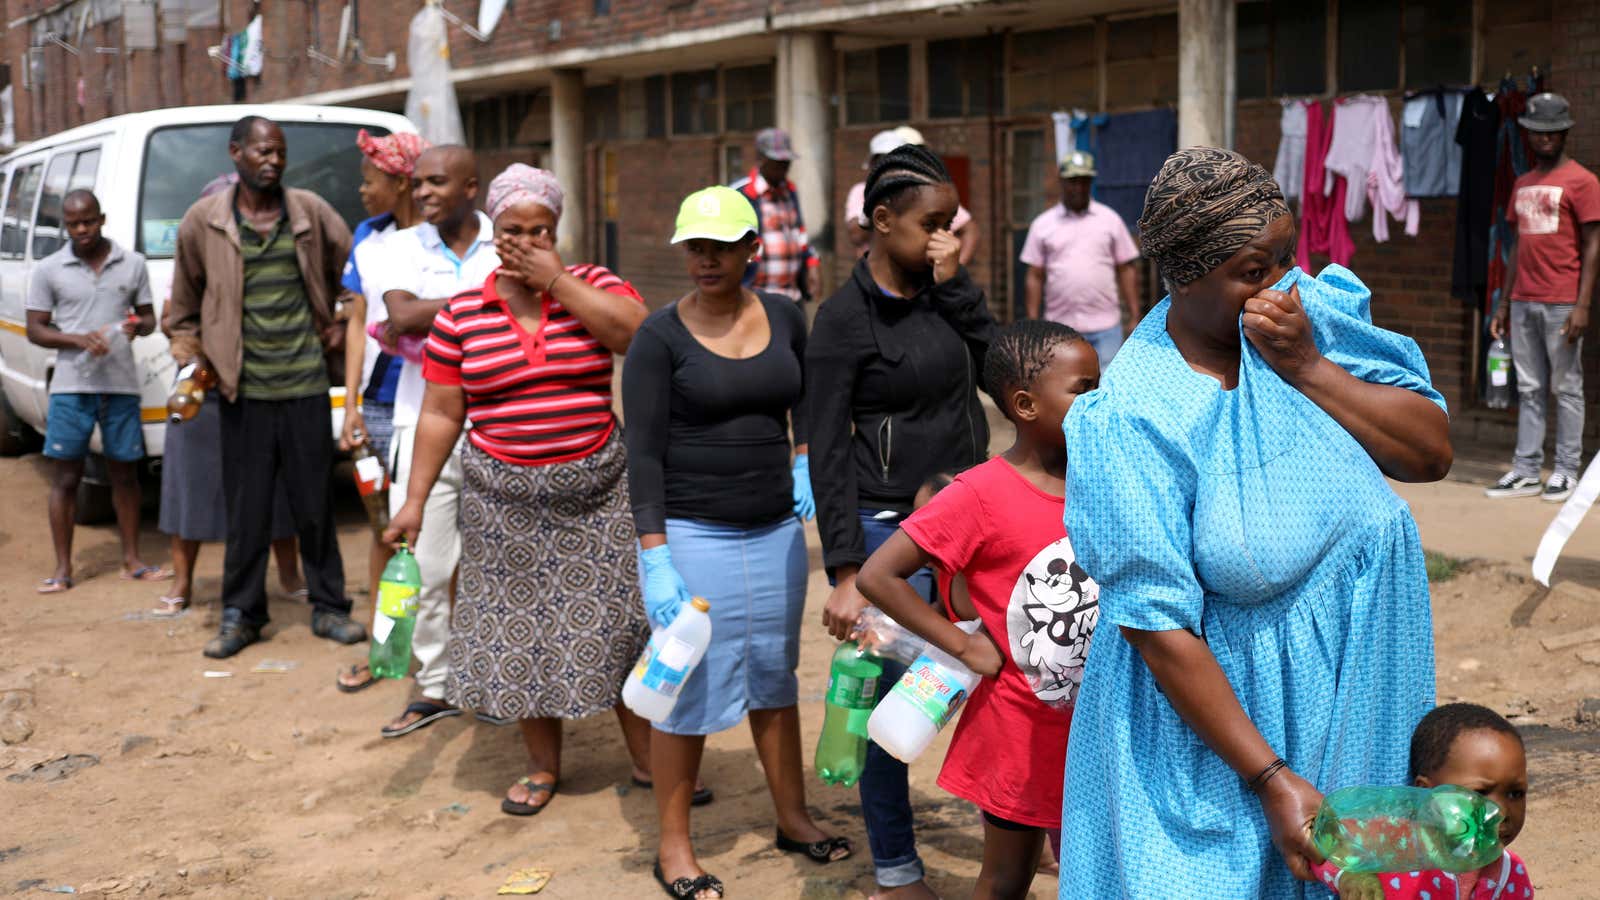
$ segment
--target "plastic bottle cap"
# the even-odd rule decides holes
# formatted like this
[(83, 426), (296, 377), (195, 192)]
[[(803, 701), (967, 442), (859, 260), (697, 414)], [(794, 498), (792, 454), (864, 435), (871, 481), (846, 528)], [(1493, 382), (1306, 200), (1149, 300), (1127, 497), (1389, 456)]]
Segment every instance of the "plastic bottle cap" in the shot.
[(709, 603), (704, 598), (698, 597), (691, 598), (691, 606), (702, 612), (708, 612), (710, 607)]

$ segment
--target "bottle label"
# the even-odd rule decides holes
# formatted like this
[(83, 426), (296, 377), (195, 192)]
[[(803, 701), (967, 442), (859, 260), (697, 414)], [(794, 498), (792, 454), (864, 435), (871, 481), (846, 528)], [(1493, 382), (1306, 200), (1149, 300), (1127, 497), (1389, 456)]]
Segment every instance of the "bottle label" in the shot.
[(947, 671), (926, 657), (919, 657), (892, 689), (933, 722), (941, 730), (959, 710), (966, 698), (966, 691), (951, 679)]
[(386, 615), (381, 609), (375, 612), (373, 624), (373, 640), (379, 644), (385, 644), (396, 623), (393, 617)]
[(640, 676), (642, 686), (668, 697), (675, 697), (687, 676), (694, 649), (692, 645), (674, 636), (664, 636), (663, 640), (657, 636), (653, 636), (644, 655), (635, 670)]
[(876, 701), (878, 677), (870, 676), (865, 678), (841, 673), (831, 675), (825, 699), (827, 703), (843, 708), (856, 710), (873, 708)]
[(180, 383), (193, 376), (199, 364), (191, 362), (178, 370), (174, 384)]
[(379, 581), (378, 611), (383, 615), (396, 619), (414, 616), (418, 608), (418, 586), (390, 581)]
[(1509, 359), (1491, 357), (1488, 366), (1488, 371), (1491, 385), (1495, 387), (1503, 387), (1508, 384), (1509, 376)]
[(387, 486), (386, 474), (382, 463), (376, 456), (368, 455), (356, 459), (354, 465), (357, 485), (359, 493), (363, 496), (369, 496), (383, 489)]

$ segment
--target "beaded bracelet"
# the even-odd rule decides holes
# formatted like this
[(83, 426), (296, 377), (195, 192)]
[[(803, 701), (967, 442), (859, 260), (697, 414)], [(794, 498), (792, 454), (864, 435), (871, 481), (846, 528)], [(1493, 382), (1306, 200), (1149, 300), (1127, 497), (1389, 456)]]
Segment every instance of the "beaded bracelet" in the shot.
[(1287, 763), (1279, 757), (1269, 764), (1256, 776), (1246, 782), (1246, 787), (1253, 793), (1258, 793), (1273, 776), (1280, 770), (1287, 767)]

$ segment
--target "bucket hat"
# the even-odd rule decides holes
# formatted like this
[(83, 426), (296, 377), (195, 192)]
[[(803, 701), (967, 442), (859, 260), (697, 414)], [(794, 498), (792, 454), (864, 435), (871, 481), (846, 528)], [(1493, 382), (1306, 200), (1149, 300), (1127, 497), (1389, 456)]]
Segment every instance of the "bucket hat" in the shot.
[(1525, 113), (1518, 118), (1518, 122), (1524, 129), (1535, 132), (1559, 132), (1568, 130), (1575, 124), (1571, 116), (1568, 101), (1559, 94), (1546, 92), (1535, 95), (1528, 100)]

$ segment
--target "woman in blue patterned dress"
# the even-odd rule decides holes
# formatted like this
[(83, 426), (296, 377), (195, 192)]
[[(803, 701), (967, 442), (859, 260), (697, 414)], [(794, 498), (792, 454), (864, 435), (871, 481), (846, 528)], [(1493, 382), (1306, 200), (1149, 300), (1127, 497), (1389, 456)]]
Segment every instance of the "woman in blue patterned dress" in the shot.
[(1191, 147), (1170, 157), (1150, 187), (1141, 224), (1145, 252), (1159, 263), (1172, 293), (1145, 318), (1103, 377), (1102, 389), (1078, 400), (1066, 422), (1069, 456), (1066, 524), (1085, 568), (1100, 583), (1102, 615), (1075, 715), (1066, 771), (1060, 897), (1302, 898), (1315, 852), (1307, 828), (1324, 791), (1359, 783), (1404, 784), (1409, 732), (1434, 701), (1431, 619), (1422, 550), (1410, 511), (1384, 480), (1439, 480), (1452, 462), (1446, 414), (1415, 341), (1371, 325), (1368, 291), (1350, 271), (1331, 265), (1315, 280), (1294, 265), (1295, 225), (1270, 174), (1229, 151)]

